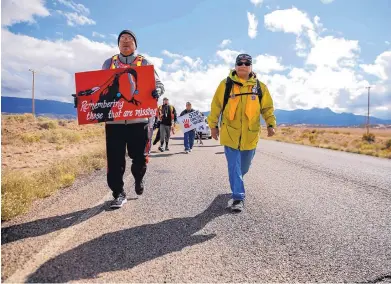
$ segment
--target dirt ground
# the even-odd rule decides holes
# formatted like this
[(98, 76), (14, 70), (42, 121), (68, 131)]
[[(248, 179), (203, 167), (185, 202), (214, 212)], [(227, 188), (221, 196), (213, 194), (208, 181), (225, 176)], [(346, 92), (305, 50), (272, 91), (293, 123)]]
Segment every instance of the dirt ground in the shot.
[[(83, 125), (79, 126), (75, 120), (66, 120), (34, 119), (31, 117), (23, 118), (23, 116), (2, 116), (2, 117), (2, 152), (1, 156), (2, 170), (9, 171), (20, 171), (24, 173), (31, 173), (38, 172), (57, 162), (91, 152), (95, 151), (105, 143), (104, 132), (104, 125)], [(19, 119), (14, 118), (19, 117)]]

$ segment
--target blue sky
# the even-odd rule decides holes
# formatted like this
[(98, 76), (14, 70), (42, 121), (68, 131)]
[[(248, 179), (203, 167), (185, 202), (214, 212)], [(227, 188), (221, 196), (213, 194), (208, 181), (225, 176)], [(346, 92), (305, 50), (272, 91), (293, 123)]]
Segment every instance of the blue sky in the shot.
[[(20, 0), (16, 6), (5, 0), (2, 4), (2, 95), (28, 97), (31, 92), (31, 75), (26, 69), (33, 68), (41, 70), (42, 82), (37, 84), (37, 97), (65, 101), (70, 101), (69, 95), (74, 88), (73, 77), (74, 72), (99, 69), (104, 60), (117, 52), (117, 34), (123, 29), (132, 29), (138, 38), (138, 52), (148, 55), (154, 63), (167, 90), (166, 94), (180, 110), (186, 101), (191, 100), (196, 108), (206, 111), (219, 82), (226, 76), (236, 54), (244, 51), (256, 57), (254, 69), (268, 86), (275, 101), (276, 108), (285, 109), (320, 107), (329, 107), (335, 111), (364, 114), (366, 106), (366, 86), (371, 85), (374, 99), (373, 112), (378, 117), (391, 118), (391, 16), (391, 2), (387, 0), (366, 1), (340, 0), (262, 0), (231, 0), (187, 1), (165, 0), (124, 1)], [(54, 93), (50, 82), (56, 82), (60, 88)], [(28, 50), (21, 48), (22, 43)], [(224, 40), (229, 43), (222, 46)]]

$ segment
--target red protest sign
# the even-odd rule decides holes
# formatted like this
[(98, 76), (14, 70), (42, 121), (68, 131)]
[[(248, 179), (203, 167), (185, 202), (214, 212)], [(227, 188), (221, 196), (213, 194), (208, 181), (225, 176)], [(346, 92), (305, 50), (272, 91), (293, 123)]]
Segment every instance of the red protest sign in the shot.
[(152, 65), (135, 67), (83, 72), (77, 73), (75, 75), (76, 88), (78, 121), (79, 124), (84, 124), (104, 122), (108, 121), (127, 120), (155, 116), (157, 109), (157, 101), (153, 98), (151, 94), (155, 87), (154, 69)]

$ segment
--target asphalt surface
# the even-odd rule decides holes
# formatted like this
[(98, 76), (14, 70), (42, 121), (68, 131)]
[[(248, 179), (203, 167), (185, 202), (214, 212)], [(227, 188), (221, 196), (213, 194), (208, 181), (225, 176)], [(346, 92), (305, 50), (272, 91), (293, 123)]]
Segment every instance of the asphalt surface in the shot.
[(108, 210), (110, 192), (106, 185), (105, 170), (98, 171), (90, 176), (78, 179), (74, 185), (48, 198), (35, 203), (31, 212), (12, 221), (2, 224), (2, 282), (244, 282), (391, 282), (391, 160), (283, 143), (261, 140), (251, 168), (245, 179), (247, 196), (245, 211), (239, 214), (232, 214), (226, 207), (230, 198), (226, 164), (223, 148), (216, 141), (204, 140), (204, 146), (195, 146), (192, 153), (184, 154), (180, 136), (171, 141), (171, 152), (153, 152), (147, 175), (147, 187), (142, 197), (136, 198), (133, 188), (133, 180), (128, 166), (125, 180), (129, 201), (119, 210)]

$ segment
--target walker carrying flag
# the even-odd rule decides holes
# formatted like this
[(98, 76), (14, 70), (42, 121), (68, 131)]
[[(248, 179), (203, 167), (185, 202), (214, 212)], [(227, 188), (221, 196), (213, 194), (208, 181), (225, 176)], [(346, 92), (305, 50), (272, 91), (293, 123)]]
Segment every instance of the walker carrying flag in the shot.
[(187, 114), (179, 117), (177, 119), (180, 125), (183, 132), (184, 133), (197, 128), (197, 126), (203, 123), (204, 123), (204, 116), (198, 111), (194, 111), (192, 112)]
[(104, 70), (75, 73), (76, 90), (78, 121), (79, 125), (84, 124), (96, 123), (109, 121), (128, 120), (139, 118), (154, 117), (157, 111), (157, 101), (150, 95), (155, 88), (154, 68), (151, 64), (147, 66), (137, 66), (129, 68), (123, 68)]

